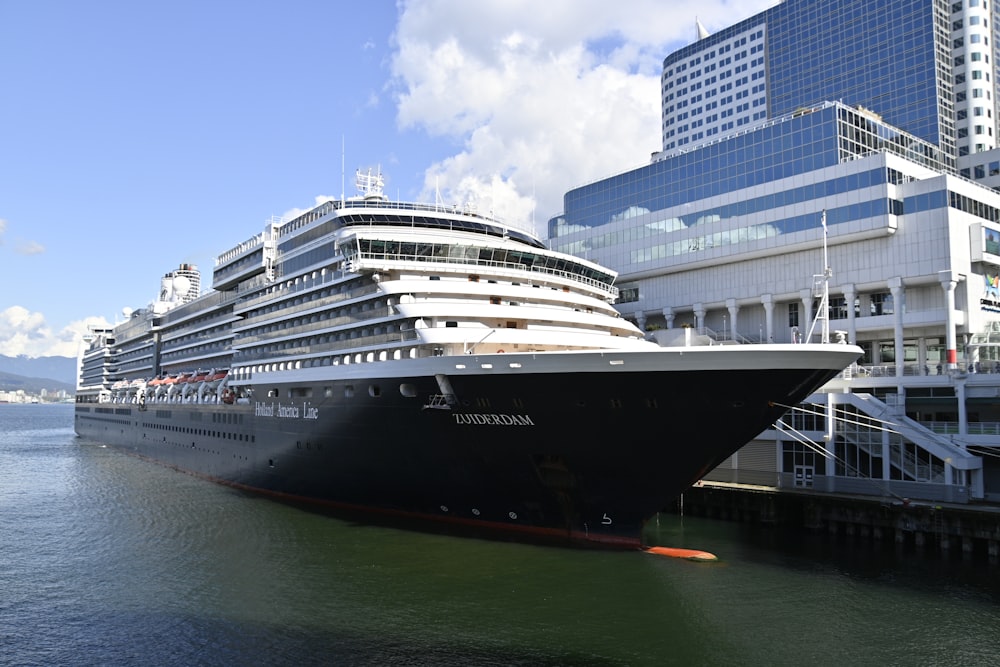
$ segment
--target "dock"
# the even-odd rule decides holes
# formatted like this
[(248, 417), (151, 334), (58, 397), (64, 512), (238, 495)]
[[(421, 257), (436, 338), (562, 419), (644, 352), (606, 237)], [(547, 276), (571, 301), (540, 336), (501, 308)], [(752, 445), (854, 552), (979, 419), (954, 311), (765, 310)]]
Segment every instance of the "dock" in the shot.
[(702, 481), (677, 498), (676, 512), (683, 515), (759, 524), (846, 536), (878, 543), (891, 540), (900, 545), (911, 545), (919, 549), (938, 549), (945, 554), (958, 549), (964, 556), (985, 555), (991, 564), (1000, 564), (1000, 505), (986, 505), (933, 503), (888, 497), (880, 498), (821, 493), (735, 483)]

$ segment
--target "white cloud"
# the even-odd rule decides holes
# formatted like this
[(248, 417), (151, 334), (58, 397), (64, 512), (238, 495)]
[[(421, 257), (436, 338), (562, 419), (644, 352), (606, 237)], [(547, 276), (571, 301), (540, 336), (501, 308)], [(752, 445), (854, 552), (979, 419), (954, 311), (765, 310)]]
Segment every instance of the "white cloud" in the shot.
[(320, 205), (328, 201), (339, 200), (339, 196), (322, 195), (318, 195), (313, 198), (315, 202), (312, 207), (306, 208), (300, 208), (298, 207), (287, 210), (280, 216), (282, 220), (286, 222), (290, 221)]
[(50, 327), (41, 313), (31, 312), (22, 306), (12, 306), (0, 312), (0, 354), (10, 356), (25, 355), (29, 357), (52, 356), (76, 357), (79, 344), (89, 325), (93, 325), (106, 327), (111, 325), (102, 317), (90, 317), (72, 322), (59, 331), (55, 331)]
[(35, 241), (24, 240), (19, 242), (17, 246), (16, 253), (23, 255), (35, 255), (45, 253), (45, 247), (41, 244)]
[(461, 151), (431, 166), (425, 174), (424, 196), (432, 196), (438, 187), (451, 204), (475, 198), (481, 211), (491, 209), (508, 223), (536, 220), (539, 225), (562, 209), (562, 196), (568, 189), (642, 164), (661, 147), (659, 84), (663, 57), (695, 39), (695, 17), (711, 30), (729, 25), (773, 5), (775, 0), (674, 0), (632, 0), (625, 12), (620, 4), (602, 1), (554, 0), (542, 3), (526, 0), (413, 0), (402, 3), (392, 64), (400, 125), (460, 141)]

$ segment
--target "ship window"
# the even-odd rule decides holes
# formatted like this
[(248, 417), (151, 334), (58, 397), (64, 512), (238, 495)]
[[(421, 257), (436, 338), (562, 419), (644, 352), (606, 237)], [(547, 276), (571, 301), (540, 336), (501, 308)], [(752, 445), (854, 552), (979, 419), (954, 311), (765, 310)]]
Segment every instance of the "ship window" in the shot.
[(445, 326), (448, 328), (456, 328), (459, 326), (458, 325), (457, 321), (446, 321)]
[(328, 387), (324, 387), (324, 397), (329, 398), (333, 397), (333, 391), (332, 387), (326, 386)]
[(354, 395), (354, 389), (353, 385), (345, 385), (344, 390), (344, 398), (352, 398)]
[(381, 394), (380, 386), (376, 385), (370, 385), (368, 389), (369, 395), (372, 397), (379, 397)]
[(490, 303), (494, 305), (499, 305), (501, 301), (500, 298), (501, 297), (494, 296), (490, 297)]
[(402, 383), (399, 387), (400, 394), (405, 397), (414, 397), (417, 395), (417, 391), (415, 385), (408, 383)]
[(506, 324), (506, 328), (511, 329), (516, 329), (517, 327), (517, 322), (515, 321), (507, 321)]

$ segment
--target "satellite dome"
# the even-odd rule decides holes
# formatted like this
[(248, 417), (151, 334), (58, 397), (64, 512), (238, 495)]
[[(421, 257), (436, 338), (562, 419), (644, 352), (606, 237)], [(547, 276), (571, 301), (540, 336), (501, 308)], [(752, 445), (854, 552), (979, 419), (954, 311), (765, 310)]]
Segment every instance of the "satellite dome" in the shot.
[(175, 276), (173, 279), (173, 291), (175, 298), (181, 298), (186, 297), (191, 285), (190, 279), (184, 276)]

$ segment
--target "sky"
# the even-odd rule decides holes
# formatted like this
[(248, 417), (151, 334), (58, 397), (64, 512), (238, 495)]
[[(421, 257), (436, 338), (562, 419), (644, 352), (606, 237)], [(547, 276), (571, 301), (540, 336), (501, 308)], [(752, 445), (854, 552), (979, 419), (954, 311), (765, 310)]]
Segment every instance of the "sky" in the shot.
[(371, 0), (353, 4), (337, 0), (152, 0), (0, 0), (0, 355), (75, 356), (86, 326), (121, 322), (123, 308), (145, 308), (157, 294), (162, 276), (185, 262), (197, 265), (207, 289), (216, 256), (261, 232), (273, 216), (292, 216), (328, 199), (355, 195), (354, 170), (382, 169), (389, 198), (420, 202), (474, 203), (507, 223), (544, 232), (545, 221), (562, 211), (562, 197), (569, 189), (639, 166), (660, 148), (660, 76), (663, 57), (695, 40), (697, 19), (712, 33), (776, 4), (776, 0)]

